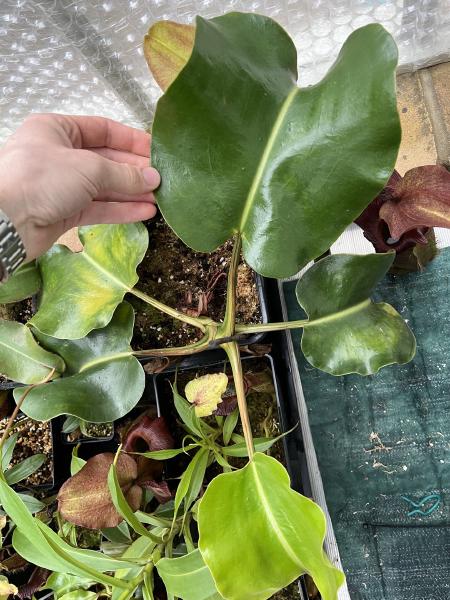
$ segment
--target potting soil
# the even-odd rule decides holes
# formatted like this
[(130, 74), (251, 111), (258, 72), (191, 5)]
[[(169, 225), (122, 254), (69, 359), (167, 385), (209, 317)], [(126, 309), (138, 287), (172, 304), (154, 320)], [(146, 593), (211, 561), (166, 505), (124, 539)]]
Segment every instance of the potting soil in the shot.
[[(352, 600), (450, 600), (450, 248), (444, 250), (424, 272), (399, 276), (387, 275), (377, 289), (374, 299), (392, 304), (412, 328), (417, 339), (417, 354), (411, 363), (401, 366), (395, 365), (384, 368), (376, 375), (367, 377), (357, 376), (334, 377), (312, 368), (305, 360), (300, 350), (301, 332), (292, 333), (314, 442), (328, 505)], [(295, 299), (295, 281), (283, 285), (290, 320), (305, 317)]]

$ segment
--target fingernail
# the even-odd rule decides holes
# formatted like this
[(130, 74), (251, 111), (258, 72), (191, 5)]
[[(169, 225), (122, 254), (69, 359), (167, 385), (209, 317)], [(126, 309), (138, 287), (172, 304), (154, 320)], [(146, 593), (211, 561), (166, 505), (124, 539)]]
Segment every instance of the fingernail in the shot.
[(143, 176), (145, 180), (151, 188), (152, 189), (154, 189), (158, 187), (160, 183), (160, 176), (157, 170), (151, 167), (147, 167), (143, 169)]

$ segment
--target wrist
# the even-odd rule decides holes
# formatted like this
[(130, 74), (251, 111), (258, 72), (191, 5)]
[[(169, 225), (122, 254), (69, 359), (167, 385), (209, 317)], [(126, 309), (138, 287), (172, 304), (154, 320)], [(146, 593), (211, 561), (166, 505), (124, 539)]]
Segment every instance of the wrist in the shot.
[(25, 247), (19, 234), (6, 213), (0, 209), (0, 282), (5, 282), (24, 261), (26, 257), (26, 252)]

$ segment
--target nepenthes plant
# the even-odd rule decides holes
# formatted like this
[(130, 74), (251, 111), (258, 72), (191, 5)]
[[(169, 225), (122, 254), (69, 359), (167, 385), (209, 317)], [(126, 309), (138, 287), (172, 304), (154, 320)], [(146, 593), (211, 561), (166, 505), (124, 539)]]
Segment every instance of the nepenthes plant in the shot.
[[(215, 410), (225, 381), (206, 379), (188, 403), (174, 390), (176, 407), (192, 441), (183, 449), (149, 447), (147, 459), (169, 459), (178, 452), (195, 450), (177, 491), (170, 515), (139, 512), (142, 484), (132, 458), (134, 451), (127, 445), (101, 463), (113, 507), (132, 531), (129, 547), (118, 557), (76, 548), (28, 512), (0, 474), (0, 500), (15, 526), (12, 544), (21, 555), (40, 567), (102, 584), (108, 598), (154, 598), (154, 568), (165, 583), (168, 596), (194, 600), (226, 598), (231, 600), (266, 599), (306, 572), (312, 577), (324, 600), (334, 600), (345, 576), (324, 555), (325, 517), (316, 503), (292, 490), (286, 468), (264, 452), (268, 445), (254, 440), (248, 413), (239, 344), (250, 333), (303, 328), (302, 351), (312, 366), (337, 376), (349, 373), (375, 374), (382, 366), (410, 361), (415, 353), (415, 338), (393, 306), (372, 301), (371, 295), (394, 261), (394, 253), (321, 256), (379, 193), (392, 174), (400, 140), (395, 91), (396, 45), (381, 25), (371, 24), (353, 32), (344, 44), (333, 66), (318, 84), (305, 88), (297, 86), (297, 54), (291, 38), (274, 20), (256, 14), (232, 13), (206, 21), (198, 16), (195, 27), (166, 22), (156, 23), (146, 37), (144, 48), (151, 69), (164, 92), (157, 105), (152, 130), (152, 162), (163, 178), (156, 200), (166, 221), (184, 243), (199, 252), (209, 252), (233, 238), (233, 252), (228, 274), (225, 317), (220, 323), (205, 315), (184, 313), (138, 290), (136, 270), (150, 240), (143, 224), (90, 226), (79, 229), (83, 250), (77, 254), (57, 245), (32, 265), (23, 267), (3, 291), (3, 298), (14, 300), (40, 290), (38, 311), (26, 325), (2, 321), (0, 331), (1, 372), (29, 387), (15, 389), (15, 397), (25, 415), (44, 421), (63, 414), (96, 423), (113, 421), (127, 414), (138, 402), (144, 390), (144, 372), (138, 358), (155, 356), (184, 356), (219, 347), (225, 351), (231, 367), (244, 440), (248, 463), (241, 469), (227, 468), (227, 453), (216, 441), (224, 432), (212, 429), (204, 419)], [(282, 278), (294, 275), (314, 261), (298, 280), (297, 298), (306, 315), (301, 321), (259, 324), (236, 324), (236, 274), (241, 255), (254, 270), (265, 277)], [(202, 332), (200, 340), (188, 346), (132, 351), (131, 342), (134, 314), (124, 297), (132, 294), (158, 310)], [(198, 501), (202, 475), (214, 459), (223, 467)], [(184, 535), (185, 549), (176, 557), (166, 550), (176, 535)], [(186, 524), (195, 521), (199, 532), (195, 540)], [(65, 504), (71, 492), (68, 487), (63, 494)], [(80, 474), (90, 466), (78, 464)]]

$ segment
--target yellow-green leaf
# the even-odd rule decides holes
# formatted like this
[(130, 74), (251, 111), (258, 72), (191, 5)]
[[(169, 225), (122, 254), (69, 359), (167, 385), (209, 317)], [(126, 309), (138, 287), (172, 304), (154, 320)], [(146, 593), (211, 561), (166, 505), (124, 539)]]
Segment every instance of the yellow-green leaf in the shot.
[(44, 334), (62, 339), (76, 339), (84, 337), (92, 330), (106, 326), (110, 321), (116, 308), (137, 281), (136, 267), (141, 262), (148, 245), (148, 232), (142, 223), (113, 225), (97, 225), (79, 228), (79, 237), (84, 246), (82, 253), (73, 253), (66, 246), (56, 245), (38, 260), (43, 281), (42, 296), (39, 309), (30, 322), (33, 326)]
[(177, 76), (188, 60), (191, 54), (194, 42), (195, 32), (195, 27), (190, 25), (186, 25), (170, 21), (161, 21), (154, 24), (149, 30), (144, 39), (144, 54), (148, 64), (149, 68), (160, 88), (165, 91)]
[(199, 417), (204, 417), (212, 414), (217, 408), (218, 404), (222, 402), (222, 396), (225, 392), (228, 384), (228, 376), (224, 373), (214, 373), (205, 375), (191, 380), (185, 387), (185, 394), (188, 401), (194, 406), (195, 414)]
[(228, 600), (266, 600), (304, 573), (309, 573), (314, 580), (323, 600), (337, 600), (337, 591), (344, 581), (344, 575), (330, 563), (323, 550), (325, 531), (325, 517), (319, 506), (290, 488), (289, 476), (283, 466), (273, 458), (257, 452), (253, 459), (243, 469), (217, 476), (209, 485), (200, 503), (198, 513), (199, 537), (199, 548), (206, 564), (210, 570), (219, 592)]

